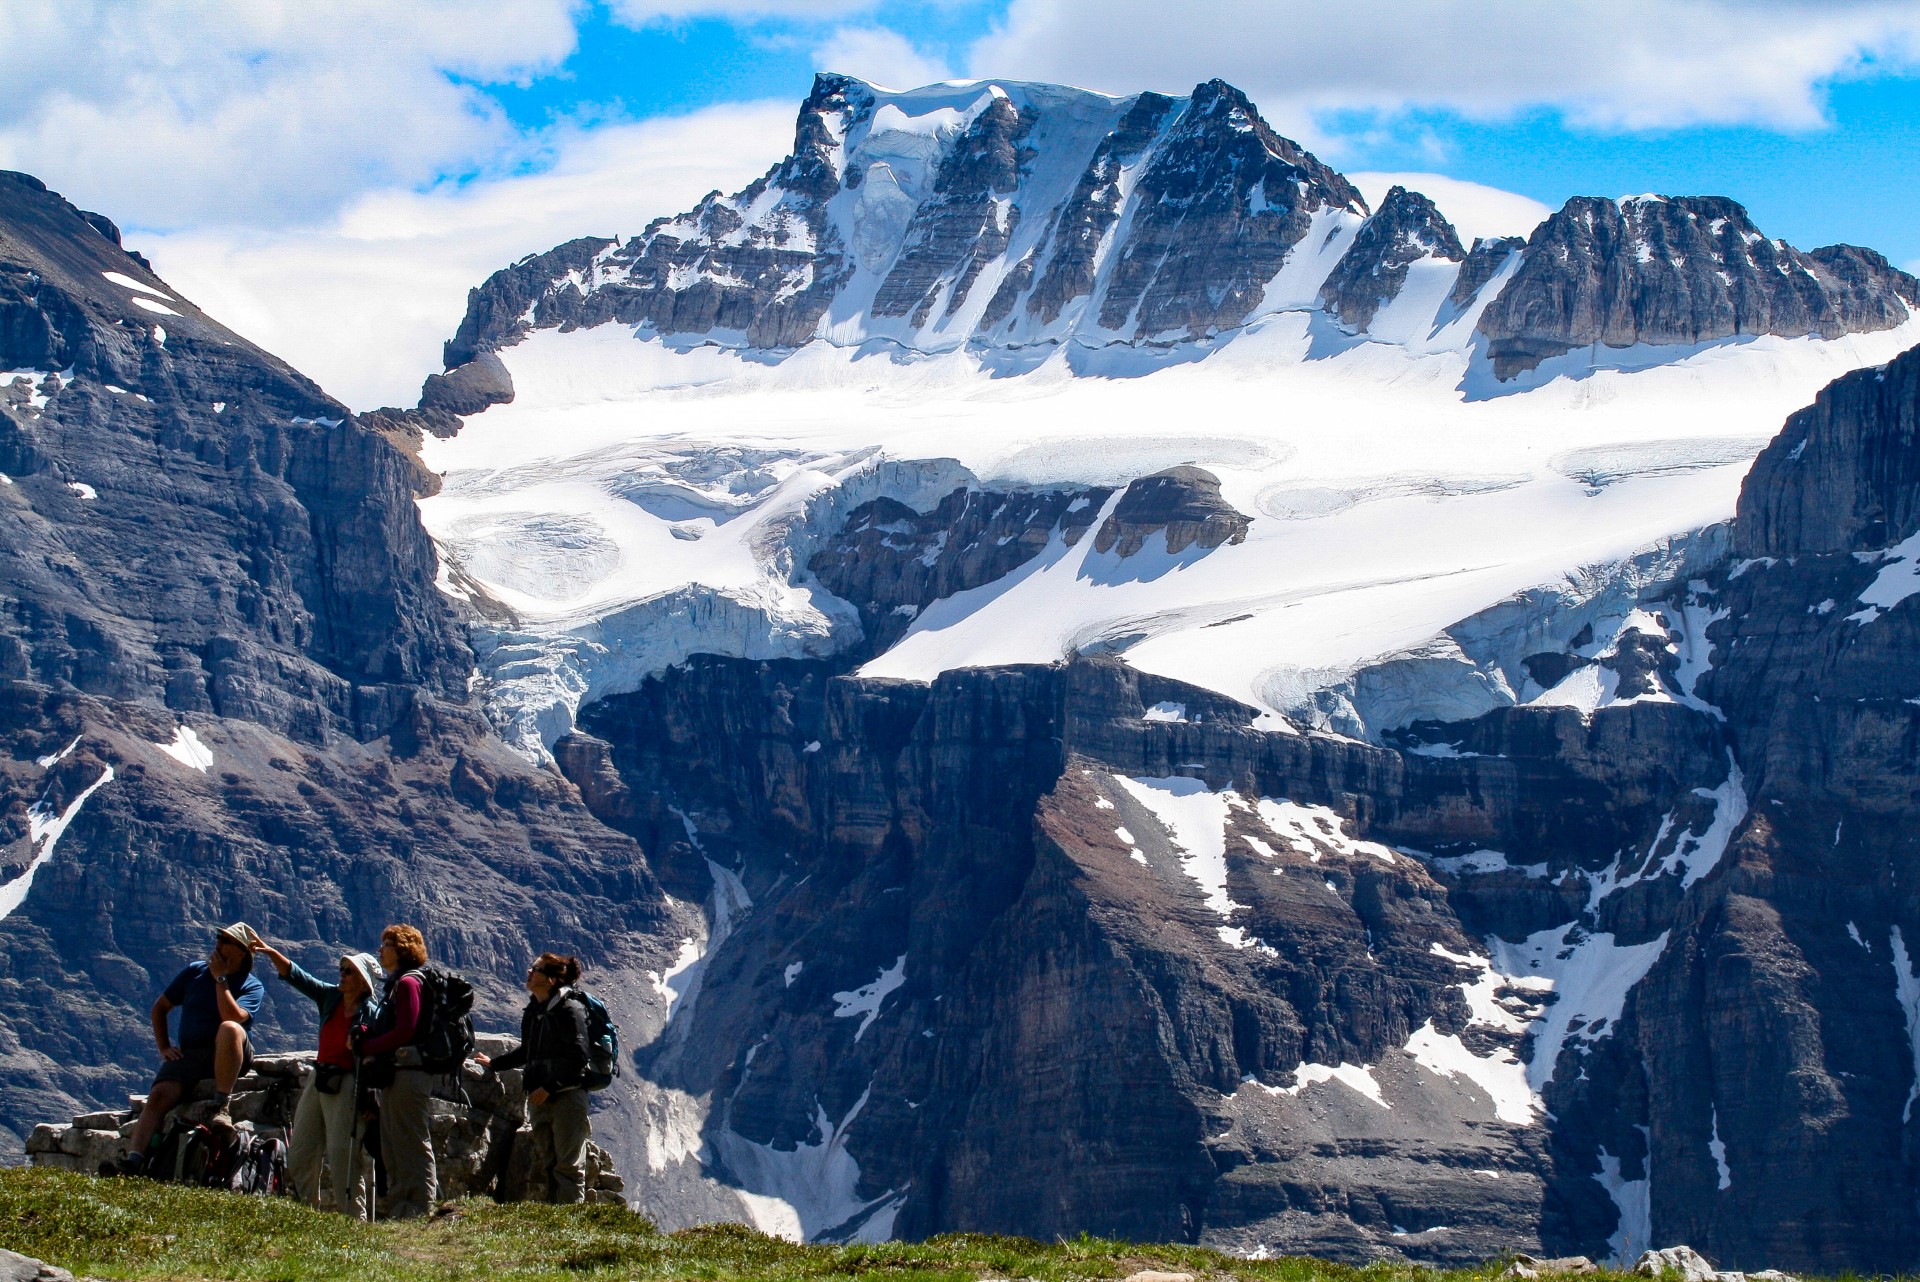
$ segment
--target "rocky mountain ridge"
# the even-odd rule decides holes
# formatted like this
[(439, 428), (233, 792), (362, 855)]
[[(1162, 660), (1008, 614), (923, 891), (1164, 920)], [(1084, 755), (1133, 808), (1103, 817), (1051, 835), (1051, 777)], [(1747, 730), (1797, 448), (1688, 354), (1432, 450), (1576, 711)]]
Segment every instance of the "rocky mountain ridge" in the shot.
[(1376, 212), (1346, 179), (1268, 126), (1244, 94), (1215, 79), (1183, 99), (1148, 93), (1118, 99), (1054, 86), (985, 81), (894, 93), (823, 73), (800, 110), (792, 154), (736, 195), (712, 194), (686, 216), (659, 219), (634, 238), (581, 238), (502, 270), (472, 292), (466, 317), (445, 351), (449, 371), (543, 329), (622, 324), (666, 339), (786, 351), (816, 340), (847, 346), (878, 342), (916, 353), (970, 347), (1007, 362), (1015, 352), (1124, 346), (1147, 349), (1218, 340), (1267, 315), (1321, 311), (1345, 333), (1427, 348), (1464, 317), (1448, 344), (1476, 343), (1502, 381), (1576, 348), (1703, 344), (1754, 335), (1829, 336), (1894, 328), (1920, 300), (1920, 284), (1871, 250), (1836, 245), (1805, 253), (1761, 235), (1739, 205), (1722, 197), (1573, 198), (1518, 245), (1506, 239), (1470, 253), (1428, 198), (1396, 187)]

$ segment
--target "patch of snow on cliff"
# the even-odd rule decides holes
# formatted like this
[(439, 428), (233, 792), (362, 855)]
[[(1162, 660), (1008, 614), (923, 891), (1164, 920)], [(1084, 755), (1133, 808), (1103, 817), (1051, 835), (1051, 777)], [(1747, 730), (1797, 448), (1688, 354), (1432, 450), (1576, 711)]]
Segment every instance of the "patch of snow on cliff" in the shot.
[(1346, 819), (1328, 807), (1302, 804), (1282, 799), (1260, 798), (1255, 802), (1255, 810), (1261, 821), (1276, 834), (1285, 839), (1292, 848), (1318, 862), (1324, 846), (1348, 856), (1366, 856), (1387, 864), (1396, 863), (1395, 852), (1382, 844), (1352, 837), (1345, 831)]
[(694, 819), (675, 805), (668, 810), (679, 819), (691, 845), (703, 855), (710, 875), (711, 889), (705, 908), (707, 927), (705, 940), (690, 937), (682, 941), (675, 962), (663, 973), (649, 972), (656, 993), (666, 1001), (667, 1025), (665, 1037), (684, 1038), (686, 1025), (673, 1019), (677, 1011), (689, 1009), (700, 987), (706, 961), (733, 932), (736, 922), (752, 908), (753, 901), (739, 875), (707, 856)]
[(1504, 1049), (1486, 1057), (1476, 1056), (1456, 1034), (1440, 1034), (1430, 1018), (1408, 1040), (1404, 1049), (1422, 1067), (1443, 1077), (1463, 1077), (1478, 1086), (1493, 1102), (1496, 1118), (1510, 1123), (1527, 1124), (1534, 1119), (1537, 1103), (1527, 1084), (1525, 1067)]
[(1143, 714), (1143, 720), (1150, 722), (1183, 723), (1188, 721), (1186, 705), (1178, 702), (1162, 701), (1146, 709)]
[(102, 271), (102, 276), (111, 283), (129, 291), (135, 291), (171, 301), (175, 301), (171, 295), (117, 271)]
[[(1405, 1049), (1423, 1068), (1446, 1077), (1462, 1076), (1480, 1087), (1493, 1102), (1498, 1119), (1521, 1124), (1530, 1123), (1541, 1106), (1528, 1080), (1527, 1069), (1510, 1050), (1500, 1046), (1485, 1056), (1475, 1055), (1456, 1034), (1440, 1034), (1431, 1018), (1407, 1041)], [(1473, 977), (1460, 985), (1470, 1011), (1470, 1023), (1510, 1033), (1524, 1030), (1527, 1022), (1495, 995), (1503, 986), (1544, 987), (1498, 974), (1489, 959), (1456, 953), (1435, 942), (1430, 951), (1473, 973)]]
[(71, 754), (79, 745), (83, 736), (77, 736), (67, 746), (56, 753), (36, 758), (36, 764), (43, 770), (48, 770)]
[(44, 797), (28, 810), (28, 842), (33, 854), (26, 868), (17, 876), (0, 887), (0, 920), (10, 916), (24, 901), (39, 870), (52, 856), (60, 838), (94, 792), (114, 778), (114, 769), (108, 765), (96, 780), (72, 799), (63, 811), (55, 816)]
[(1269, 1094), (1295, 1096), (1312, 1086), (1331, 1081), (1340, 1083), (1384, 1109), (1391, 1109), (1391, 1105), (1386, 1102), (1379, 1084), (1369, 1066), (1344, 1062), (1337, 1066), (1312, 1063), (1303, 1063), (1295, 1068), (1295, 1085), (1288, 1087), (1270, 1087), (1249, 1078), (1243, 1080), (1258, 1085)]
[(1722, 1191), (1731, 1188), (1731, 1174), (1726, 1155), (1726, 1146), (1718, 1131), (1717, 1105), (1712, 1109), (1710, 1138), (1708, 1147), (1715, 1164), (1718, 1179), (1717, 1188)]
[(848, 1150), (848, 1131), (869, 1100), (871, 1085), (836, 1124), (816, 1101), (812, 1141), (787, 1150), (752, 1141), (727, 1128), (714, 1137), (718, 1156), (740, 1186), (737, 1191), (755, 1226), (763, 1233), (793, 1241), (842, 1240), (884, 1240), (891, 1232), (894, 1215), (905, 1197), (890, 1190), (875, 1199), (860, 1199), (857, 1194), (861, 1168)]
[(91, 485), (81, 482), (68, 482), (68, 488), (81, 499), (90, 501), (98, 497), (96, 488)]
[(1436, 867), (1452, 875), (1471, 875), (1510, 871), (1518, 872), (1532, 878), (1543, 878), (1548, 875), (1549, 865), (1545, 862), (1528, 865), (1514, 864), (1504, 852), (1486, 849), (1476, 849), (1453, 855), (1424, 857)]
[(1864, 608), (1848, 616), (1849, 621), (1864, 625), (1872, 622), (1902, 601), (1920, 592), (1920, 534), (1916, 534), (1878, 554), (1883, 565), (1875, 578), (1859, 595), (1858, 600)]
[(1920, 1097), (1920, 977), (1914, 974), (1900, 928), (1896, 925), (1890, 930), (1890, 944), (1897, 999), (1903, 1012), (1908, 1040), (1911, 1048), (1913, 1077), (1903, 1111), (1903, 1123), (1910, 1121), (1914, 1104)]
[(832, 995), (836, 1003), (834, 1016), (838, 1018), (862, 1018), (853, 1038), (857, 1043), (878, 1015), (886, 997), (904, 984), (904, 965), (907, 957), (903, 953), (892, 966), (882, 969), (876, 979), (858, 989), (837, 992)]
[(207, 773), (214, 759), (213, 751), (203, 743), (191, 727), (179, 726), (171, 743), (153, 745), (181, 764), (200, 773)]
[(1618, 889), (1676, 873), (1681, 876), (1681, 889), (1688, 889), (1717, 866), (1739, 824), (1745, 819), (1749, 808), (1743, 773), (1729, 750), (1727, 779), (1715, 789), (1694, 788), (1691, 796), (1714, 803), (1706, 828), (1697, 834), (1688, 826), (1679, 826), (1674, 812), (1665, 816), (1649, 846), (1646, 859), (1630, 872), (1621, 872), (1621, 860), (1599, 873), (1590, 875), (1588, 907), (1593, 909)]
[(1607, 1239), (1611, 1250), (1610, 1261), (1623, 1269), (1634, 1252), (1650, 1249), (1651, 1235), (1650, 1178), (1645, 1176), (1634, 1181), (1623, 1178), (1621, 1159), (1609, 1154), (1603, 1145), (1599, 1150), (1600, 1172), (1592, 1177), (1604, 1187), (1615, 1204), (1619, 1216), (1616, 1229)]
[(1554, 1080), (1562, 1051), (1570, 1042), (1583, 1047), (1611, 1033), (1623, 1010), (1628, 992), (1645, 976), (1666, 946), (1668, 931), (1641, 945), (1620, 945), (1612, 933), (1590, 933), (1576, 923), (1547, 928), (1516, 944), (1491, 938), (1492, 963), (1508, 983), (1541, 992), (1552, 991), (1558, 997), (1529, 1022), (1534, 1047), (1526, 1072), (1527, 1082), (1536, 1093)]
[(130, 301), (136, 306), (150, 312), (163, 315), (179, 317), (181, 313), (161, 302), (144, 297), (134, 296)]
[(1179, 852), (1180, 867), (1200, 887), (1206, 906), (1226, 921), (1245, 907), (1230, 900), (1226, 887), (1225, 830), (1231, 793), (1211, 793), (1202, 780), (1180, 777), (1137, 779), (1118, 776), (1118, 783), (1165, 827)]
[(703, 958), (703, 951), (697, 939), (690, 937), (682, 941), (675, 961), (664, 972), (648, 972), (655, 991), (664, 1001), (670, 1017), (674, 1006), (690, 989), (693, 977), (687, 973)]

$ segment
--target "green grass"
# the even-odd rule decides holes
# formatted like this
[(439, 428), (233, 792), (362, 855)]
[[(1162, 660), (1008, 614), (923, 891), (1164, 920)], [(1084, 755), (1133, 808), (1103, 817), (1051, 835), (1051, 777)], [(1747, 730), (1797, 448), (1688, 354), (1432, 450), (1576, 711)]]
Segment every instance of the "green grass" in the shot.
[(513, 1282), (559, 1279), (581, 1282), (678, 1279), (730, 1282), (740, 1279), (886, 1279), (890, 1282), (1027, 1278), (1048, 1282), (1122, 1278), (1142, 1268), (1189, 1273), (1203, 1279), (1240, 1278), (1284, 1282), (1459, 1282), (1492, 1277), (1499, 1264), (1445, 1274), (1404, 1266), (1349, 1267), (1308, 1259), (1245, 1261), (1197, 1247), (1121, 1243), (1087, 1238), (1054, 1243), (957, 1233), (920, 1242), (857, 1246), (801, 1246), (729, 1224), (661, 1234), (644, 1216), (612, 1206), (557, 1207), (468, 1201), (430, 1221), (365, 1226), (280, 1198), (249, 1197), (133, 1180), (108, 1180), (43, 1169), (0, 1169), (0, 1245), (91, 1277), (134, 1280), (229, 1279), (239, 1282)]

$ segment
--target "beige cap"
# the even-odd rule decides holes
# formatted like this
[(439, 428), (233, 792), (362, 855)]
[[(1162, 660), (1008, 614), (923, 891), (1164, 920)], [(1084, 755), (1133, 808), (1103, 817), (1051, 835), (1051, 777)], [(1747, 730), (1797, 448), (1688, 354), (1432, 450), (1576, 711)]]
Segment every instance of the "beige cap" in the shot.
[(255, 930), (243, 921), (234, 923), (217, 931), (218, 935), (237, 944), (251, 952), (258, 945), (264, 942)]

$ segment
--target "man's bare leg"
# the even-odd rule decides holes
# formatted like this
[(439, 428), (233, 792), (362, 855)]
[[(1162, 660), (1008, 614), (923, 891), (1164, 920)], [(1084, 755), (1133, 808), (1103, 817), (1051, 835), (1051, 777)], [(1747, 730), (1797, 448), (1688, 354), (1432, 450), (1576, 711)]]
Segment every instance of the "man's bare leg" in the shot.
[(154, 1134), (165, 1115), (179, 1103), (183, 1092), (182, 1085), (176, 1081), (168, 1080), (154, 1083), (142, 1107), (130, 1144), (130, 1152), (143, 1158)]
[(247, 1037), (245, 1028), (237, 1022), (228, 1021), (221, 1024), (216, 1034), (214, 1078), (215, 1089), (219, 1094), (230, 1095), (237, 1081), (244, 1059)]
[(230, 1098), (243, 1064), (247, 1042), (245, 1027), (234, 1020), (221, 1023), (216, 1035), (215, 1048), (214, 1083), (216, 1092), (216, 1111), (207, 1124), (217, 1131), (230, 1131), (232, 1127), (230, 1112)]

